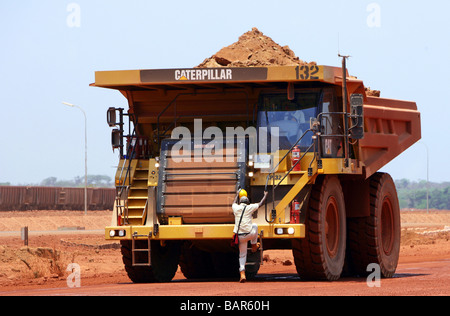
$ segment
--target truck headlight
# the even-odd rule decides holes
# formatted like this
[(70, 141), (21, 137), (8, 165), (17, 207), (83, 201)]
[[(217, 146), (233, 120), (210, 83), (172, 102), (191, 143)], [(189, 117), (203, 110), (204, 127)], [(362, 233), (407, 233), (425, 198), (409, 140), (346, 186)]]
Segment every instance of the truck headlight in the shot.
[(283, 233), (283, 228), (276, 228), (275, 230), (275, 234), (280, 235), (284, 234)]
[(287, 234), (292, 235), (295, 233), (295, 228), (291, 227), (287, 228), (285, 227), (283, 228), (275, 228), (275, 234), (278, 235), (283, 235)]

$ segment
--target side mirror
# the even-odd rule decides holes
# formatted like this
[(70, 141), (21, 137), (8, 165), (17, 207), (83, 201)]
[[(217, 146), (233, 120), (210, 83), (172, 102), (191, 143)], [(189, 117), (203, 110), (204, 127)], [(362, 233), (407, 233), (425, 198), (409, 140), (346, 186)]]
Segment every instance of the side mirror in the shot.
[(364, 98), (362, 94), (352, 94), (350, 97), (350, 110), (351, 126), (349, 129), (350, 137), (354, 139), (364, 139), (364, 108), (363, 106)]
[(111, 142), (113, 150), (122, 146), (121, 142), (122, 134), (121, 136), (121, 131), (118, 129), (114, 129), (112, 132), (111, 138)]
[(107, 122), (109, 126), (109, 127), (113, 127), (117, 125), (116, 120), (116, 108), (112, 107), (110, 107), (107, 111)]

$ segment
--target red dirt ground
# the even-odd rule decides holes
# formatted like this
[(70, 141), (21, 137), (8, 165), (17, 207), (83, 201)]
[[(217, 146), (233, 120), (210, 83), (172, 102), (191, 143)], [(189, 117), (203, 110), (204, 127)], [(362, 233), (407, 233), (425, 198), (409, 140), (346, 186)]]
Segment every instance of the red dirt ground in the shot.
[[(275, 295), (450, 295), (450, 211), (420, 212), (402, 212), (402, 243), (399, 267), (394, 278), (381, 280), (381, 288), (368, 287), (364, 279), (344, 278), (336, 282), (303, 282), (297, 277), (291, 251), (274, 250), (264, 252), (268, 259), (261, 268), (256, 280), (243, 285), (231, 280), (187, 281), (179, 270), (173, 282), (165, 284), (151, 284), (143, 285), (131, 284), (124, 270), (119, 249), (113, 248), (117, 243), (108, 242), (104, 240), (102, 229), (109, 224), (111, 212), (91, 212), (85, 217), (82, 212), (52, 212), (10, 212), (0, 213), (1, 226), (0, 231), (0, 295), (188, 295), (196, 296), (211, 295), (241, 295), (246, 292), (256, 296)], [(70, 272), (66, 271), (68, 264), (74, 262), (81, 266), (81, 288), (75, 289), (68, 288), (66, 279)], [(17, 228), (24, 224), (30, 225), (29, 247), (24, 247)], [(54, 231), (60, 226), (84, 226), (89, 231)]]

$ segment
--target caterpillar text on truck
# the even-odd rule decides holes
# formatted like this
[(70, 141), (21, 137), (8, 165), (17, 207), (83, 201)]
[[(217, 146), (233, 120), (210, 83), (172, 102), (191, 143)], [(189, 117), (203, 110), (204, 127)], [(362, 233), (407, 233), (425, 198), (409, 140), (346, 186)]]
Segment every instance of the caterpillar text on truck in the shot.
[(173, 279), (179, 265), (186, 278), (238, 277), (238, 252), (230, 246), (235, 221), (231, 206), (237, 188), (245, 188), (251, 200), (259, 200), (267, 189), (269, 194), (265, 204), (254, 215), (253, 222), (258, 225), (258, 238), (262, 245), (256, 253), (249, 252), (246, 270), (249, 279), (256, 275), (262, 263), (262, 251), (272, 249), (292, 249), (296, 268), (302, 280), (338, 280), (345, 264), (353, 275), (367, 275), (366, 269), (369, 264), (379, 264), (382, 277), (393, 277), (399, 258), (400, 236), (400, 213), (395, 185), (389, 174), (377, 172), (384, 166), (421, 138), (420, 114), (414, 102), (367, 96), (363, 81), (349, 76), (344, 59), (342, 67), (311, 65), (234, 68), (182, 69), (164, 69), (96, 72), (94, 86), (118, 90), (127, 100), (129, 109), (109, 108), (107, 112), (108, 124), (113, 128), (111, 145), (121, 153), (115, 180), (117, 192), (111, 225), (104, 230), (106, 239), (120, 241), (125, 268), (132, 282), (167, 282)]

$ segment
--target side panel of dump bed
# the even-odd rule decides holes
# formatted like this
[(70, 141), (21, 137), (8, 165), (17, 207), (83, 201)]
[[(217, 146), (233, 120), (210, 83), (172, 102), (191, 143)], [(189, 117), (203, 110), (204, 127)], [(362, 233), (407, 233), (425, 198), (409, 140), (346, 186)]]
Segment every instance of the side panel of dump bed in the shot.
[(234, 223), (234, 218), (231, 207), (237, 188), (245, 186), (246, 158), (246, 139), (226, 140), (222, 146), (214, 147), (210, 140), (188, 141), (190, 142), (169, 139), (162, 142), (161, 150), (159, 176), (157, 214), (162, 222), (166, 222), (168, 217), (181, 217), (184, 224), (203, 223)]
[(416, 142), (421, 139), (420, 113), (418, 112), (416, 103), (412, 102), (395, 100), (373, 97), (368, 97), (364, 105), (364, 127), (365, 131), (364, 138), (359, 142), (361, 161), (365, 164), (367, 178), (376, 172)]

